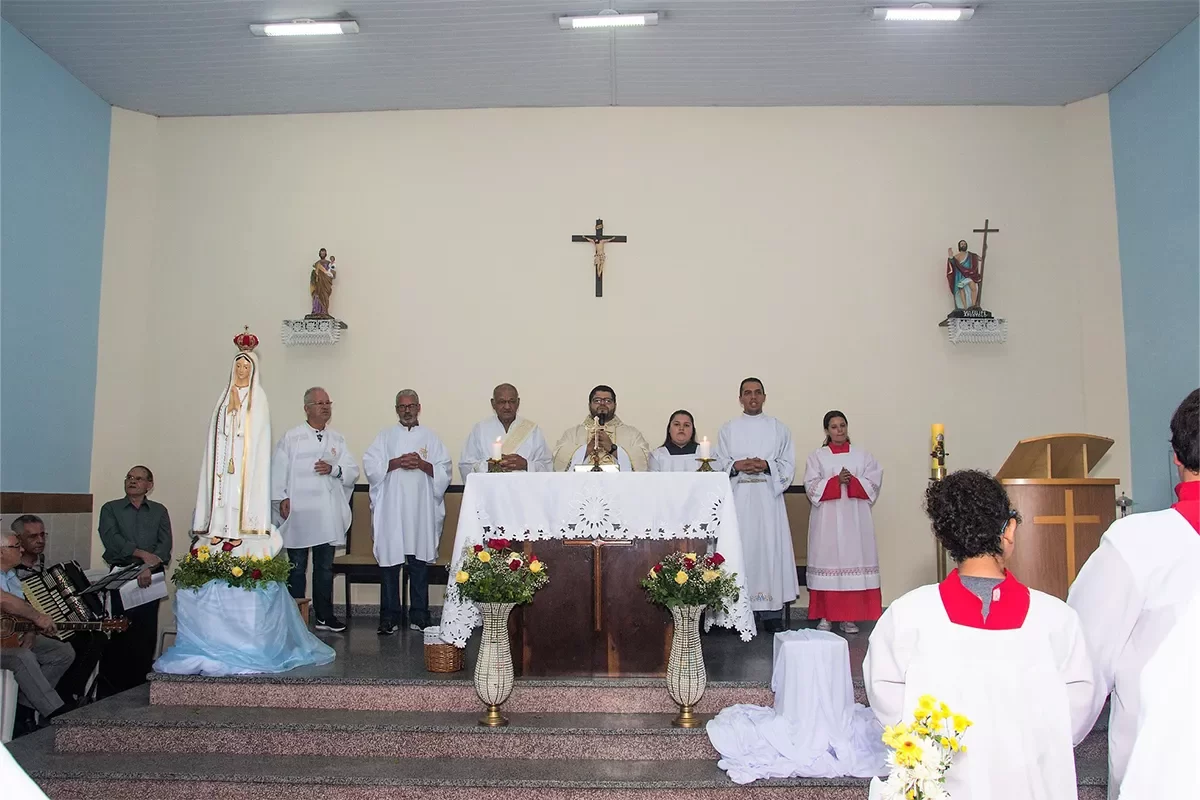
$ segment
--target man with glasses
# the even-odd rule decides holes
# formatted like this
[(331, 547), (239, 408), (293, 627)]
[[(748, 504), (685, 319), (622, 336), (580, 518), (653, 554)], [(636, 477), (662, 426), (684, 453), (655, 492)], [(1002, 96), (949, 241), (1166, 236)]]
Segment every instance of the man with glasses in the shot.
[[(105, 503), (101, 508), (99, 519), (99, 536), (104, 547), (103, 560), (111, 567), (140, 563), (144, 566), (136, 579), (142, 589), (151, 586), (151, 572), (164, 570), (171, 557), (172, 533), (167, 508), (147, 498), (154, 486), (152, 471), (139, 464), (129, 469), (124, 482), (125, 494), (123, 498)], [(111, 592), (112, 617), (125, 616), (129, 622), (128, 630), (112, 635), (100, 664), (101, 690), (106, 694), (117, 693), (145, 683), (151, 669), (157, 644), (160, 600), (154, 600), (128, 609), (124, 608), (119, 592)]]
[(554, 467), (556, 471), (564, 471), (583, 464), (617, 465), (623, 471), (646, 471), (648, 467), (649, 448), (646, 440), (639, 430), (624, 423), (616, 414), (616, 393), (610, 386), (598, 385), (589, 393), (589, 415), (583, 422), (565, 431), (557, 442), (554, 453)]
[(544, 437), (538, 425), (532, 421), (518, 416), (520, 397), (514, 385), (503, 383), (494, 388), (491, 403), (494, 414), (474, 426), (464, 446), (458, 467), (464, 482), (472, 472), (487, 472), (495, 441), (502, 443), (498, 467), (501, 472), (527, 471), (532, 472), (552, 472), (552, 460)]
[[(68, 706), (74, 707), (84, 700), (92, 674), (98, 664), (107, 641), (107, 635), (97, 631), (75, 631), (66, 642), (74, 649), (75, 657), (70, 667), (58, 682), (57, 690)], [(46, 548), (47, 534), (42, 519), (33, 514), (25, 514), (15, 519), (10, 527), (17, 536), (21, 547), (20, 561), (13, 570), (20, 581), (45, 572), (44, 553)]]
[(0, 667), (13, 672), (18, 685), (18, 703), (32, 707), (45, 718), (61, 709), (64, 704), (55, 687), (74, 659), (74, 652), (70, 645), (49, 637), (56, 634), (54, 622), (49, 616), (34, 609), (25, 599), (20, 582), (15, 573), (15, 567), (20, 561), (22, 549), (16, 533), (6, 532), (0, 538), (0, 613), (33, 622), (44, 636), (34, 632), (22, 634), (19, 646), (0, 649)]
[(343, 632), (346, 626), (333, 615), (333, 561), (335, 548), (343, 546), (351, 520), (350, 501), (359, 470), (343, 436), (328, 425), (332, 415), (332, 401), (324, 388), (314, 387), (304, 392), (303, 403), (306, 422), (287, 431), (277, 444), (272, 461), (272, 501), (276, 525), (284, 541), (292, 567), (288, 583), (289, 593), (297, 599), (305, 596), (309, 550), (313, 561), (312, 591), (316, 630)]
[(380, 635), (394, 635), (399, 622), (400, 567), (408, 569), (411, 589), (410, 629), (421, 630), (430, 624), (428, 604), (428, 564), (436, 560), (445, 513), (444, 495), (451, 480), (452, 461), (447, 449), (435, 433), (419, 423), (421, 407), (417, 393), (409, 388), (397, 393), (395, 404), (398, 424), (381, 431), (364, 455), (363, 467), (370, 486), (375, 557), (381, 569)]

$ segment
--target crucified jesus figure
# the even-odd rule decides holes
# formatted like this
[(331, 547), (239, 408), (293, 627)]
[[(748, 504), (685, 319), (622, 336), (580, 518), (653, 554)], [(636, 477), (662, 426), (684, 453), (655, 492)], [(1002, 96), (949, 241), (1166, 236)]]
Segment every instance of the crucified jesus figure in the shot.
[(593, 243), (595, 249), (594, 256), (594, 266), (597, 278), (603, 278), (604, 267), (606, 258), (605, 249), (605, 244), (610, 241), (615, 237), (585, 236), (583, 240)]

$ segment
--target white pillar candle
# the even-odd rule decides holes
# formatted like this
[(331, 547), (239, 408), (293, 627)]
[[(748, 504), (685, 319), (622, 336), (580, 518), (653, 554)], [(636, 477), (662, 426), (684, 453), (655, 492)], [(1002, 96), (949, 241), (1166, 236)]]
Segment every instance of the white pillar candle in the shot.
[(491, 445), (491, 459), (497, 461), (501, 459), (502, 455), (502, 440), (499, 436)]
[(707, 459), (711, 458), (711, 444), (705, 436), (700, 442), (698, 448), (698, 457), (702, 459)]

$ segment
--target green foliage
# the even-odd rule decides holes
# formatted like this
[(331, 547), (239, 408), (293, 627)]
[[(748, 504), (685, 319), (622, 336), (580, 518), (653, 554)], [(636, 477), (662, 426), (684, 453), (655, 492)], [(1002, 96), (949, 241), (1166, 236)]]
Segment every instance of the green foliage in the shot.
[(730, 574), (723, 569), (724, 558), (717, 552), (701, 557), (694, 553), (672, 553), (662, 559), (641, 582), (652, 603), (667, 607), (703, 605), (713, 612), (726, 612), (740, 594), (736, 584), (736, 573)]
[(196, 589), (213, 580), (223, 580), (233, 587), (252, 589), (274, 582), (283, 583), (287, 581), (292, 565), (284, 555), (264, 559), (232, 555), (219, 550), (214, 552), (206, 544), (193, 550), (178, 563), (172, 577), (173, 582), (179, 589)]
[(499, 603), (508, 602), (523, 604), (531, 602), (534, 592), (548, 584), (549, 578), (545, 564), (531, 554), (527, 556), (514, 550), (509, 539), (491, 538), (484, 544), (464, 547), (459, 570), (454, 577), (460, 595), (469, 600), (481, 603)]

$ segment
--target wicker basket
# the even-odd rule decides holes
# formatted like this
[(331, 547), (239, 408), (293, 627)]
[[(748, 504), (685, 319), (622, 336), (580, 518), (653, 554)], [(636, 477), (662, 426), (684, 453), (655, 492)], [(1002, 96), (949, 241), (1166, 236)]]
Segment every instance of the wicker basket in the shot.
[(424, 657), (426, 670), (435, 673), (451, 673), (463, 670), (463, 650), (441, 640), (439, 627), (431, 627), (424, 630)]

